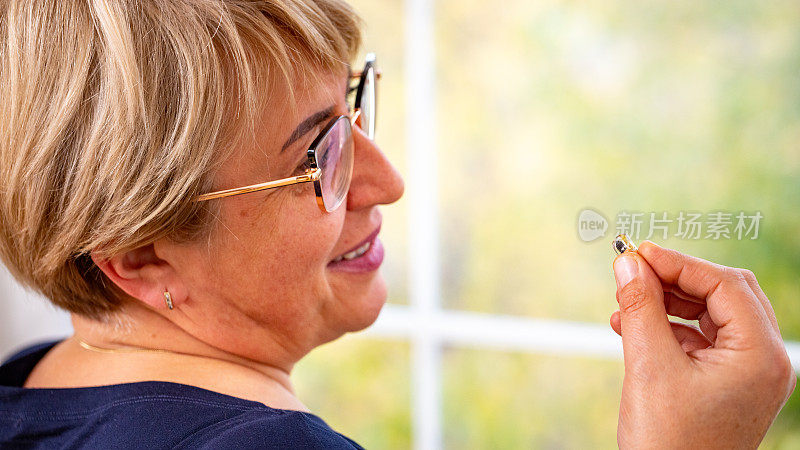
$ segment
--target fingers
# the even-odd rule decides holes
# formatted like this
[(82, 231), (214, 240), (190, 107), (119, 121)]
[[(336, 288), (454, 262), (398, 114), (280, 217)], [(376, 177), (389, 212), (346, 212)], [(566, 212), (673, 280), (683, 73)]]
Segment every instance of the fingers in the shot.
[(742, 269), (742, 273), (747, 283), (756, 295), (762, 306), (776, 333), (780, 334), (775, 314), (770, 302), (758, 283), (756, 278), (752, 271), (746, 269)]
[[(702, 332), (694, 327), (685, 324), (670, 322), (670, 326), (673, 334), (682, 349), (685, 353), (710, 347), (712, 344)], [(620, 311), (616, 311), (611, 315), (610, 322), (612, 328), (618, 335), (622, 335), (620, 316)]]
[[(697, 320), (700, 328), (703, 334), (712, 344), (716, 339), (718, 328), (709, 317), (705, 302), (694, 298), (684, 293), (678, 288), (662, 283), (662, 288), (665, 289), (664, 294), (664, 304), (667, 315), (677, 317), (688, 320)], [(611, 320), (616, 322), (611, 324), (619, 334), (619, 315), (618, 312), (613, 315)]]
[(668, 315), (682, 318), (688, 320), (697, 320), (703, 335), (713, 344), (716, 339), (718, 328), (710, 319), (707, 310), (706, 305), (694, 302), (695, 301), (686, 300), (670, 292), (665, 292), (664, 295), (666, 311)]
[(765, 327), (772, 329), (772, 325), (760, 300), (748, 283), (741, 271), (716, 264), (672, 250), (660, 247), (650, 241), (646, 241), (639, 246), (638, 254), (649, 263), (654, 272), (663, 282), (676, 287), (684, 294), (700, 301), (705, 300), (709, 318), (717, 328), (729, 327), (726, 336), (731, 339), (730, 345), (745, 345), (752, 344), (752, 339), (765, 339), (763, 331)]
[[(700, 330), (708, 341), (713, 344), (716, 339), (718, 328), (711, 320), (704, 304), (700, 304), (680, 298), (669, 292), (664, 292), (664, 298), (665, 310), (668, 315), (682, 318), (688, 320), (697, 320)], [(619, 320), (619, 312), (617, 311), (611, 316), (611, 326), (620, 335)]]
[(610, 318), (610, 324), (612, 328), (616, 333), (617, 334), (621, 336), (622, 332), (621, 333), (620, 311), (618, 310), (613, 313), (612, 314)]
[(701, 314), (706, 311), (706, 305), (704, 304), (696, 303), (679, 297), (673, 293), (669, 292), (664, 292), (664, 301), (667, 314), (689, 320), (698, 320)]
[(716, 343), (717, 336), (719, 328), (713, 321), (709, 315), (708, 311), (705, 311), (698, 320), (698, 324), (700, 329), (709, 341), (713, 343)]
[(617, 298), (620, 308), (620, 328), (623, 344), (625, 363), (664, 358), (671, 359), (685, 356), (673, 334), (666, 312), (661, 282), (643, 257), (635, 253), (624, 253), (615, 259), (613, 266), (618, 287)]
[(680, 323), (670, 322), (673, 333), (678, 342), (685, 353), (710, 347), (712, 344), (698, 329), (690, 325)]
[(662, 280), (662, 287), (665, 292), (668, 292), (673, 294), (681, 299), (705, 305), (706, 304), (705, 299), (699, 299), (692, 296), (685, 292), (677, 286), (667, 283)]
[(705, 303), (701, 304), (678, 297), (674, 294), (669, 292), (664, 292), (664, 304), (667, 315), (678, 317), (688, 320), (699, 320), (706, 312), (706, 308)]
[[(777, 323), (773, 309), (768, 299), (760, 287), (755, 276), (751, 271), (744, 269), (726, 268), (727, 270), (740, 272), (742, 276), (758, 298), (766, 314), (777, 331)], [(683, 291), (678, 287), (662, 281), (662, 286), (666, 296), (668, 292), (681, 299), (698, 304), (706, 305), (706, 300), (695, 297), (688, 294)]]

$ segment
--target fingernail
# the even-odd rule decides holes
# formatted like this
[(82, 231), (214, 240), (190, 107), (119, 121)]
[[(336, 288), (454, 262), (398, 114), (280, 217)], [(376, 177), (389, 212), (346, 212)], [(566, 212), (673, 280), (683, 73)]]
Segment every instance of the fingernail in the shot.
[(630, 256), (619, 256), (615, 261), (613, 266), (618, 289), (622, 288), (630, 282), (638, 273), (638, 264), (634, 257)]

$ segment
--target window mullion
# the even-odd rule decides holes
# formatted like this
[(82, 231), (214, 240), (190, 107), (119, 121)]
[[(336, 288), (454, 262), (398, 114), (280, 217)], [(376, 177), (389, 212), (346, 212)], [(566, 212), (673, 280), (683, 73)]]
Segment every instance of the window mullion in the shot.
[(433, 21), (433, 0), (406, 0), (406, 48), (405, 60), (407, 79), (406, 105), (407, 119), (408, 191), (409, 219), (409, 292), (414, 324), (412, 342), (412, 407), (414, 448), (422, 450), (437, 449), (442, 447), (441, 414), (441, 344), (433, 327), (433, 320), (440, 306), (439, 270), (437, 162), (435, 137), (435, 71)]

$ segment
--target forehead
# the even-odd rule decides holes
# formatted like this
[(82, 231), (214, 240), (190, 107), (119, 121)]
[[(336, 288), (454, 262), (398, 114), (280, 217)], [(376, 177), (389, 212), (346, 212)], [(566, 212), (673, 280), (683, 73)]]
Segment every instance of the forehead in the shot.
[(345, 95), (348, 84), (348, 68), (344, 68), (337, 73), (319, 71), (295, 78), (290, 88), (280, 82), (272, 82), (266, 90), (264, 100), (251, 131), (244, 134), (240, 142), (235, 145), (231, 154), (217, 172), (215, 187), (225, 188), (252, 183), (267, 181), (262, 179), (266, 173), (277, 174), (279, 170), (287, 169), (281, 165), (298, 162), (293, 160), (296, 156), (281, 151), (284, 143), (292, 134), (296, 127), (308, 117), (333, 105), (338, 114), (346, 114)]
[(311, 115), (332, 106), (336, 107), (344, 104), (348, 80), (348, 72), (346, 68), (337, 73), (325, 72), (316, 72), (310, 73), (293, 80), (290, 89), (279, 83), (269, 94), (257, 125), (256, 132), (261, 128), (270, 137), (272, 142), (269, 146), (280, 152), (283, 143), (292, 133), (299, 124)]

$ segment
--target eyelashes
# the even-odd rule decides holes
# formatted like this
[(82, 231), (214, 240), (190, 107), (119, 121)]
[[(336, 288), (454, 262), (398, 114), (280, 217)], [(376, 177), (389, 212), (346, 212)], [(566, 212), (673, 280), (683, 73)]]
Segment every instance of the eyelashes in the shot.
[(300, 175), (304, 174), (307, 171), (311, 169), (311, 167), (309, 163), (309, 159), (306, 157), (301, 164), (298, 165), (295, 170), (295, 174)]
[(345, 102), (347, 105), (349, 111), (353, 111), (355, 100), (355, 94), (358, 88), (358, 85), (348, 87), (346, 91), (345, 96)]

